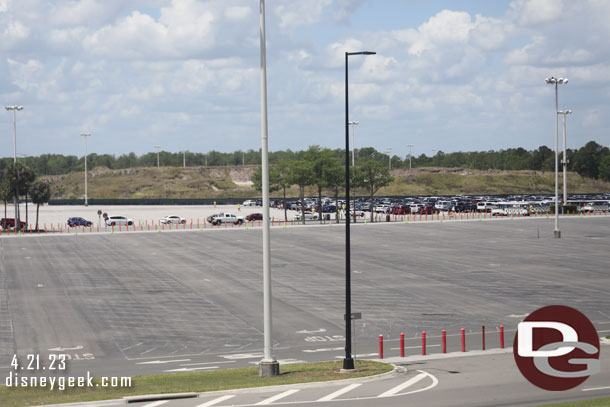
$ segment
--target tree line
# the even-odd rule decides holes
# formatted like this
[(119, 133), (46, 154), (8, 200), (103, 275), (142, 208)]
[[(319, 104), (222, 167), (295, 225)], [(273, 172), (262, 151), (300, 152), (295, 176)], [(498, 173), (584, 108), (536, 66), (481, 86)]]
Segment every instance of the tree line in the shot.
[[(36, 225), (34, 230), (38, 230), (39, 210), (40, 205), (48, 202), (50, 198), (51, 192), (50, 186), (47, 182), (36, 179), (36, 174), (33, 169), (19, 161), (15, 162), (9, 162), (0, 172), (0, 199), (4, 204), (4, 219), (8, 218), (7, 209), (8, 202), (15, 202), (15, 208), (14, 225), (16, 231), (21, 231), (21, 216), (19, 204), (23, 197), (25, 200), (25, 229), (29, 229), (29, 217), (28, 206), (29, 200), (36, 205)], [(4, 221), (1, 228), (8, 228), (8, 221)]]
[[(494, 151), (459, 152), (447, 153), (439, 150), (432, 155), (422, 154), (411, 158), (411, 166), (416, 167), (441, 167), (478, 169), (554, 171), (554, 151), (544, 145), (534, 150), (526, 150), (522, 148), (513, 148)], [(244, 151), (225, 152), (211, 151), (207, 153), (189, 152), (174, 152), (160, 151), (158, 157), (160, 166), (221, 166), (260, 165), (261, 155), (259, 150), (250, 150)], [(591, 140), (580, 149), (567, 149), (568, 170), (575, 171), (584, 177), (595, 178), (610, 181), (610, 149)], [(79, 171), (84, 171), (84, 158), (71, 155), (66, 156), (59, 154), (44, 154), (39, 156), (22, 159), (38, 175), (56, 175)], [(151, 152), (138, 156), (134, 153), (117, 155), (89, 153), (87, 162), (88, 168), (105, 167), (112, 169), (119, 169), (137, 167), (151, 167), (157, 165), (157, 152)], [(392, 156), (378, 151), (372, 147), (356, 149), (355, 162), (370, 160), (390, 166), (394, 169), (409, 168), (409, 157)], [(285, 160), (294, 161), (304, 159), (308, 150), (293, 151), (289, 149), (269, 153), (270, 164)], [(333, 156), (344, 162), (346, 152), (342, 149), (330, 150)], [(13, 161), (13, 157), (0, 159), (0, 173)]]
[[(337, 157), (336, 151), (315, 145), (304, 152), (301, 158), (294, 160), (282, 158), (269, 164), (269, 192), (282, 191), (284, 204), (285, 219), (287, 221), (286, 190), (294, 185), (298, 186), (301, 205), (301, 220), (305, 223), (305, 188), (314, 186), (318, 194), (317, 207), (318, 213), (322, 214), (322, 190), (333, 191), (335, 203), (338, 202), (340, 192), (345, 191), (346, 184), (345, 160)], [(394, 180), (389, 171), (389, 165), (381, 162), (369, 156), (350, 169), (350, 190), (363, 189), (367, 192), (371, 201), (380, 188), (390, 184)], [(260, 166), (253, 174), (252, 180), (255, 190), (262, 191), (262, 172)], [(337, 215), (341, 209), (337, 204), (334, 211)], [(373, 221), (373, 211), (371, 211), (371, 221)], [(355, 195), (353, 191), (351, 197)]]

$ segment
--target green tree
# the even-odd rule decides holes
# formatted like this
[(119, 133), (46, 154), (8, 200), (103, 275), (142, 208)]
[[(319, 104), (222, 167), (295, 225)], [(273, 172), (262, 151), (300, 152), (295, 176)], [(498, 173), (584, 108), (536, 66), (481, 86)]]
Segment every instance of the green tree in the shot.
[(304, 195), (305, 187), (313, 185), (314, 181), (313, 176), (313, 171), (311, 163), (305, 160), (292, 161), (288, 168), (286, 182), (292, 185), (296, 185), (299, 187), (301, 206), (302, 222), (305, 223), (305, 216)]
[(599, 178), (605, 181), (606, 181), (610, 182), (610, 155), (607, 155), (601, 159), (599, 169)]
[(8, 183), (4, 183), (0, 185), (0, 199), (3, 201), (4, 205), (4, 218), (7, 218), (7, 206), (8, 202), (11, 198), (13, 196), (11, 192), (10, 185), (9, 187)]
[(318, 194), (318, 207), (317, 211), (320, 215), (320, 222), (322, 222), (322, 204), (321, 200), (322, 194), (322, 190), (325, 188), (338, 186), (335, 181), (334, 176), (336, 171), (335, 169), (341, 165), (340, 161), (336, 157), (334, 152), (329, 149), (323, 149), (316, 145), (308, 147), (310, 148), (305, 152), (304, 159), (311, 164), (313, 180), (313, 185), (316, 186)]
[[(35, 178), (35, 174), (29, 167), (18, 161), (17, 162), (9, 164), (5, 170), (5, 174), (4, 178), (9, 186), (12, 195), (15, 199), (15, 225), (17, 230), (21, 229), (20, 215), (19, 210), (19, 197), (27, 192), (29, 187)], [(27, 208), (26, 213), (27, 215)]]
[[(393, 178), (389, 173), (389, 168), (381, 163), (372, 160), (368, 160), (359, 166), (356, 170), (360, 173), (355, 177), (361, 179), (361, 183), (369, 195), (370, 200), (372, 205), (373, 196), (377, 193), (379, 189), (391, 183)], [(371, 221), (374, 221), (374, 212), (371, 206)]]
[(51, 194), (50, 184), (40, 180), (36, 180), (32, 185), (30, 189), (32, 202), (37, 205), (36, 208), (36, 230), (38, 230), (39, 218), (39, 206), (48, 202), (50, 198)]
[(580, 174), (580, 175), (591, 178), (598, 178), (601, 159), (602, 159), (604, 147), (593, 141), (591, 141), (575, 152), (573, 159), (573, 164), (572, 168)]

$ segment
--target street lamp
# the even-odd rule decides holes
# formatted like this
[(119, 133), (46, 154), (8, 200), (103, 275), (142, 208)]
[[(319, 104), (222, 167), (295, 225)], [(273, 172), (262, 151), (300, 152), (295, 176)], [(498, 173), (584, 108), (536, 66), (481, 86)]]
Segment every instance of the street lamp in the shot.
[(182, 150), (183, 154), (183, 168), (187, 167), (186, 166), (186, 151), (188, 150)]
[(157, 165), (158, 169), (160, 165), (159, 153), (159, 150), (163, 147), (159, 145), (156, 145), (153, 147), (157, 149)]
[(392, 147), (387, 147), (389, 148), (386, 148), (387, 153), (388, 151), (389, 161), (389, 170), (391, 170), (391, 155)]
[(79, 135), (83, 137), (84, 137), (85, 143), (85, 189), (84, 206), (88, 207), (88, 179), (87, 160), (88, 156), (87, 147), (87, 138), (91, 136), (91, 134), (89, 133), (83, 133)]
[(355, 126), (359, 124), (359, 122), (357, 121), (351, 121), (347, 123), (349, 124), (347, 125), (352, 125), (352, 166), (355, 166)]
[(259, 376), (272, 377), (279, 375), (279, 362), (273, 357), (272, 326), (272, 293), (270, 247), (269, 176), (268, 153), (268, 131), (267, 108), (267, 85), (266, 62), (265, 1), (260, 0), (260, 50), (261, 72), (261, 170), (263, 214), (263, 229), (262, 233), (263, 241), (263, 322), (264, 349), (263, 357), (259, 365)]
[[(6, 111), (13, 111), (14, 115), (14, 165), (17, 161), (16, 142), (16, 112), (22, 110), (23, 110), (23, 106), (13, 105), (15, 106), (5, 106)], [(15, 225), (17, 231), (21, 229), (19, 209), (19, 199), (18, 188), (16, 188), (15, 193)]]
[(366, 50), (362, 52), (345, 52), (345, 171), (346, 193), (346, 225), (345, 229), (346, 235), (346, 309), (344, 317), (346, 325), (346, 330), (345, 334), (346, 342), (345, 350), (346, 354), (343, 363), (343, 370), (354, 370), (354, 360), (352, 356), (351, 331), (351, 280), (350, 247), (350, 192), (349, 151), (349, 103), (348, 80), (348, 58), (352, 55), (373, 55), (377, 53)]
[(85, 166), (85, 206), (88, 206), (88, 153), (87, 142), (87, 138), (91, 136), (91, 134), (89, 133), (81, 133), (80, 136), (84, 138), (85, 144), (85, 158), (84, 162)]
[(409, 149), (409, 169), (413, 168), (412, 167), (412, 157), (411, 150), (414, 145), (412, 144), (408, 144), (407, 146)]
[(571, 110), (567, 110), (563, 111), (558, 111), (558, 114), (560, 114), (564, 117), (562, 118), (563, 130), (563, 157), (562, 161), (563, 171), (563, 204), (567, 205), (568, 196), (567, 193), (567, 166), (568, 162), (567, 157), (567, 150), (566, 146), (567, 142), (566, 137), (566, 116), (573, 113)]
[(555, 89), (555, 157), (555, 208), (554, 215), (555, 221), (554, 238), (561, 238), (561, 233), (559, 229), (558, 222), (558, 204), (559, 206), (558, 197), (558, 147), (559, 142), (558, 127), (558, 84), (568, 84), (568, 78), (559, 78), (551, 77), (545, 79), (546, 83), (549, 84), (554, 85)]

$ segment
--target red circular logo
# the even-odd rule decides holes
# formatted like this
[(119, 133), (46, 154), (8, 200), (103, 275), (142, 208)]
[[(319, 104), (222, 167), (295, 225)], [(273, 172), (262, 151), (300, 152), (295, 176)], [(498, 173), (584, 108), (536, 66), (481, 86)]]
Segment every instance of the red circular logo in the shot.
[(600, 348), (598, 335), (594, 326), (586, 316), (577, 310), (566, 306), (554, 305), (541, 308), (530, 314), (518, 327), (513, 346), (513, 354), (518, 367), (525, 378), (536, 386), (549, 391), (561, 391), (571, 389), (581, 384), (592, 374), (599, 372), (599, 354)]

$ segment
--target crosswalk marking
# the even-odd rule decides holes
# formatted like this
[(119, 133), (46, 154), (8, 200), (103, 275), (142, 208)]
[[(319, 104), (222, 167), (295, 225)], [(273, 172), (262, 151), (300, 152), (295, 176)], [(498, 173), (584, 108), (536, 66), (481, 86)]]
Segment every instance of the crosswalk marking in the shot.
[(235, 397), (235, 395), (225, 395), (212, 400), (211, 400), (197, 406), (195, 407), (210, 407), (220, 403), (231, 398)]
[(329, 401), (334, 399), (362, 385), (360, 384), (362, 383), (354, 383), (343, 388), (330, 394), (319, 399), (316, 401)]
[(147, 404), (141, 407), (155, 407), (160, 406), (169, 402), (169, 400), (160, 400), (158, 401), (157, 401)]
[(291, 395), (299, 391), (299, 389), (292, 389), (276, 395), (255, 404), (256, 405), (267, 405), (272, 403), (276, 401)]
[(426, 377), (427, 377), (427, 374), (422, 372), (416, 376), (393, 388), (377, 396), (378, 397), (388, 397), (393, 395), (415, 384)]

